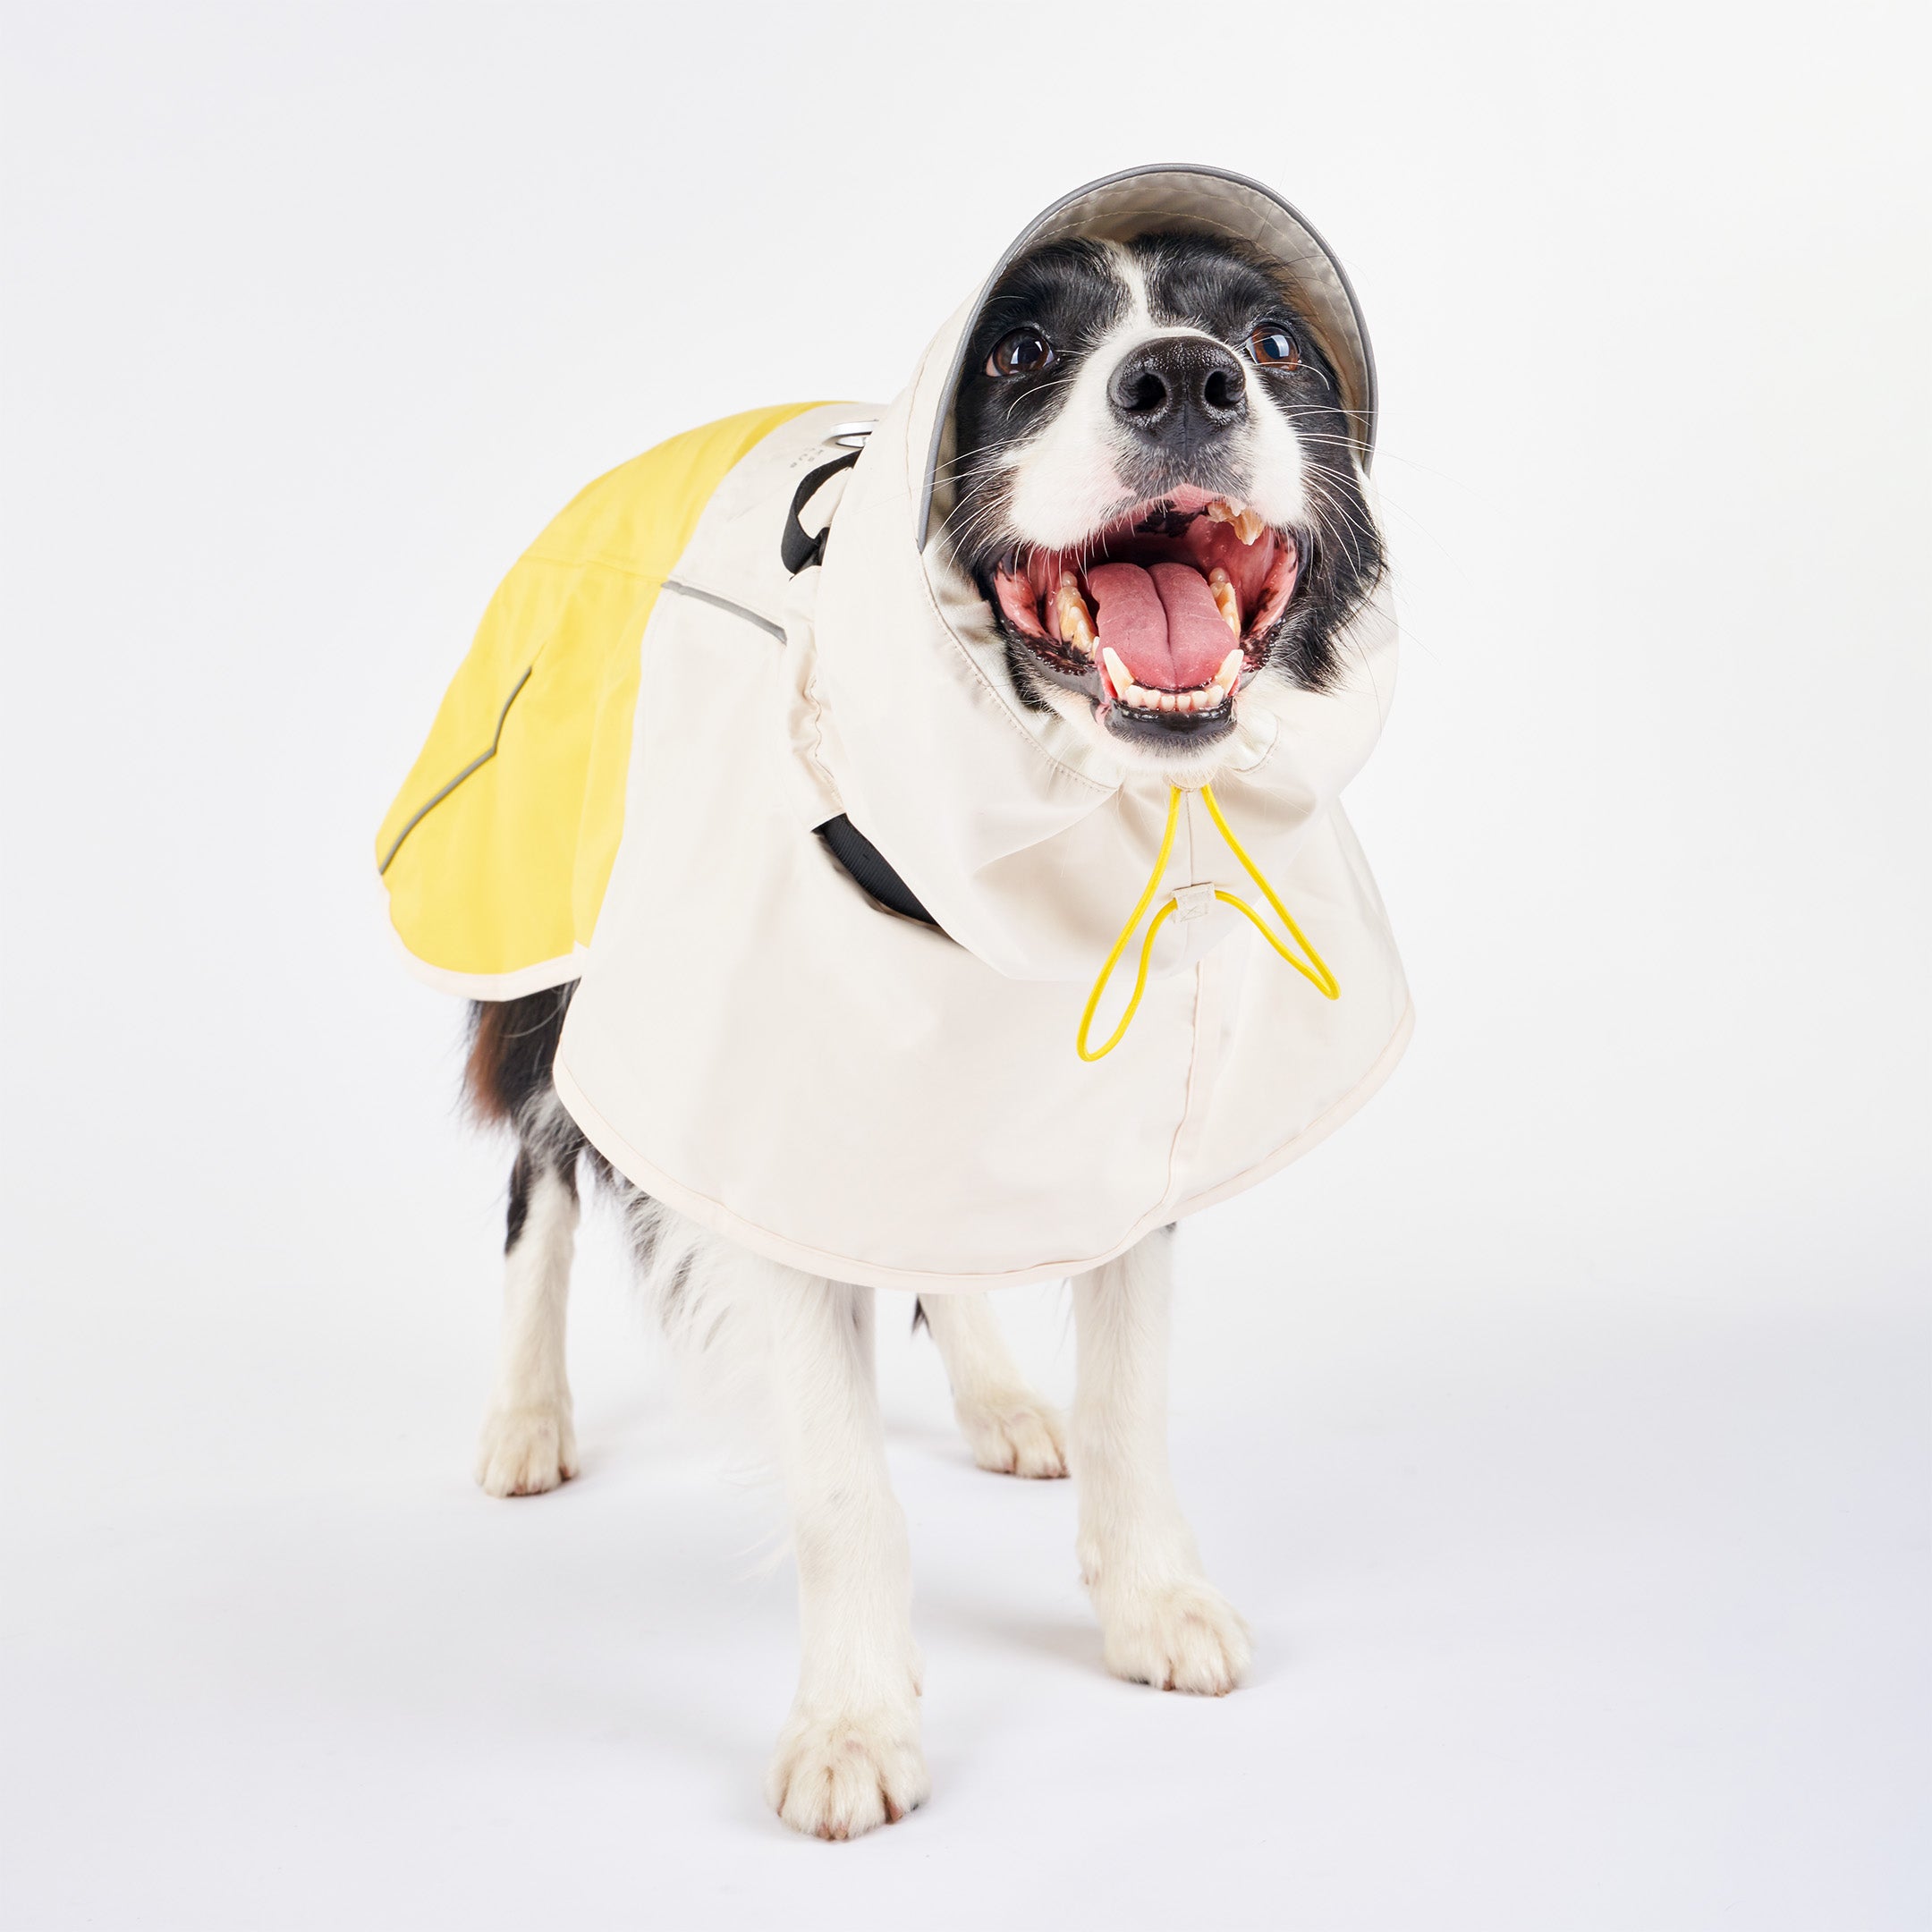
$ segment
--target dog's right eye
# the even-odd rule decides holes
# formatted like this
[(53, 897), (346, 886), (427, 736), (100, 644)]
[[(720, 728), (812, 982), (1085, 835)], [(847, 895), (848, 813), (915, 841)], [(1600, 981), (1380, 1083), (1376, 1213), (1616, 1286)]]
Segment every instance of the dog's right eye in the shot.
[(994, 348), (987, 360), (987, 374), (996, 377), (1030, 376), (1046, 369), (1055, 360), (1055, 350), (1040, 331), (1030, 326), (1011, 331)]

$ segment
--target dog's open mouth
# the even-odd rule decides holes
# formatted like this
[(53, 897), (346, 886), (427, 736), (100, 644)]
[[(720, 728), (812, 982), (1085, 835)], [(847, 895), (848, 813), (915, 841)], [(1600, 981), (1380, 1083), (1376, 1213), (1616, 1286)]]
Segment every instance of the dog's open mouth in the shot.
[(1235, 692), (1265, 660), (1267, 636), (1281, 617), (1296, 586), (1301, 555), (1294, 535), (1271, 528), (1251, 508), (1200, 490), (1183, 490), (1139, 506), (1072, 550), (1013, 552), (993, 570), (993, 586), (1001, 613), (1056, 682), (1085, 691), (1109, 726), (1131, 732), (1215, 733), (1232, 724)]

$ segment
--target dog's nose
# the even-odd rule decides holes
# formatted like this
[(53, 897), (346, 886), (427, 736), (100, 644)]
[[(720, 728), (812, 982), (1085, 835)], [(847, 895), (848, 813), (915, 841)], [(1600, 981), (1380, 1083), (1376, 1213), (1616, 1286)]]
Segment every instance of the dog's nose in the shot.
[(1228, 431), (1246, 419), (1245, 373), (1234, 354), (1220, 343), (1199, 336), (1178, 336), (1155, 340), (1123, 357), (1108, 384), (1109, 399), (1116, 418), (1136, 434), (1174, 452), (1189, 450)]

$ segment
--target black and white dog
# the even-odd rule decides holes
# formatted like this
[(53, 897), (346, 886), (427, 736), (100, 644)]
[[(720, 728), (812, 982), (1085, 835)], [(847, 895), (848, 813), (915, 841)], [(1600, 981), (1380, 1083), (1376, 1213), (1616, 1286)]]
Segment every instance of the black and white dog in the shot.
[[(1381, 576), (1383, 554), (1336, 379), (1292, 286), (1237, 247), (1195, 236), (1154, 236), (1127, 243), (1054, 242), (1020, 258), (986, 306), (970, 347), (955, 413), (947, 566), (978, 585), (998, 620), (1016, 690), (1183, 784), (1212, 777), (1253, 681), (1277, 677), (1318, 690), (1335, 674), (1335, 640)], [(622, 1182), (586, 1144), (550, 1084), (568, 987), (475, 1008), (467, 1090), (479, 1114), (515, 1130), (501, 1363), (477, 1454), (477, 1479), (496, 1496), (552, 1489), (579, 1467), (564, 1360), (565, 1306), (583, 1162), (622, 1199), (642, 1275), (670, 1335), (761, 1377), (795, 1528), (802, 1658), (796, 1699), (770, 1767), (770, 1801), (798, 1830), (839, 1839), (897, 1818), (926, 1799), (905, 1522), (889, 1485), (871, 1365), (874, 1293), (760, 1260)], [(931, 1296), (916, 1310), (944, 1356), (960, 1423), (981, 1467), (1033, 1478), (1074, 1474), (1080, 1487), (1079, 1557), (1114, 1673), (1167, 1689), (1223, 1694), (1241, 1682), (1250, 1651), (1242, 1621), (1206, 1579), (1167, 1470), (1165, 1382), (1171, 1237), (1161, 1233), (1073, 1284), (1079, 1386), (1070, 1424), (1025, 1386), (981, 1294)]]

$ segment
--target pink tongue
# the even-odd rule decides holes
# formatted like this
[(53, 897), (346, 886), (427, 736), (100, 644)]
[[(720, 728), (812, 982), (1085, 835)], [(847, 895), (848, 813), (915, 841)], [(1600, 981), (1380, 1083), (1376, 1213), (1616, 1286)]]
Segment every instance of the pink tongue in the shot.
[(1114, 562), (1089, 568), (1086, 579), (1097, 604), (1097, 626), (1100, 644), (1116, 652), (1140, 685), (1155, 690), (1184, 691), (1208, 683), (1235, 642), (1202, 573), (1189, 564), (1160, 562), (1148, 567)]

